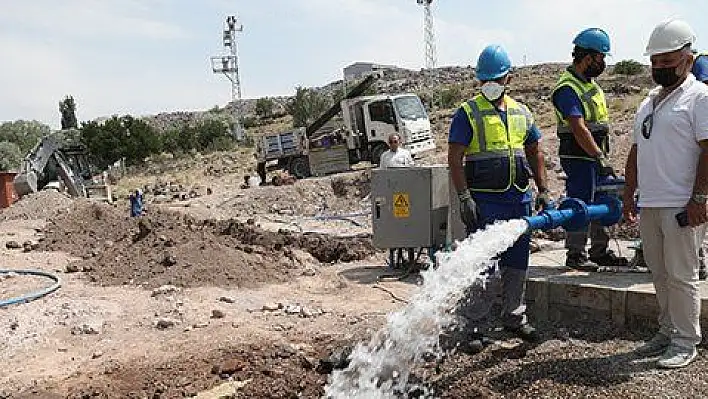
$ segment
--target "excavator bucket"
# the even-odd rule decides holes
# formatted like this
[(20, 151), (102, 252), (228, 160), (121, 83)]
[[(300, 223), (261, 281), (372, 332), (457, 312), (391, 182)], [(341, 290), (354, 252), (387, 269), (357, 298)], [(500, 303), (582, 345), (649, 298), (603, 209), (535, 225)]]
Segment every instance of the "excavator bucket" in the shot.
[(21, 197), (38, 191), (38, 187), (37, 176), (35, 173), (30, 171), (31, 172), (23, 172), (15, 176), (13, 183), (14, 185), (14, 189), (18, 196)]

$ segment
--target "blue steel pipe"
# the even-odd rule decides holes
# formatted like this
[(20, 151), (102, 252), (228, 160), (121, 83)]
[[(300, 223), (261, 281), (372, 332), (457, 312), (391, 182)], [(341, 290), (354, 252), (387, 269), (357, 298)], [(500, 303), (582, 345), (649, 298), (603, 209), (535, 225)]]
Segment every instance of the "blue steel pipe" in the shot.
[(588, 205), (581, 200), (573, 198), (568, 198), (562, 201), (559, 207), (556, 209), (545, 210), (534, 216), (523, 217), (528, 224), (528, 231), (539, 230), (546, 230), (561, 227), (569, 231), (579, 230), (583, 228), (593, 221), (598, 221), (605, 226), (610, 226), (617, 223), (621, 219), (622, 213), (622, 203), (617, 197), (608, 195), (600, 195), (596, 200), (594, 204)]

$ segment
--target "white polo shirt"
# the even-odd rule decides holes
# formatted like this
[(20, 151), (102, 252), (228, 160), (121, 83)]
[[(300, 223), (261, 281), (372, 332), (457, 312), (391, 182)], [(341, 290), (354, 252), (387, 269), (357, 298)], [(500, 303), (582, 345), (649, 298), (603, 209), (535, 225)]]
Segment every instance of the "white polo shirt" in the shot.
[(413, 166), (414, 164), (411, 154), (407, 149), (399, 147), (396, 152), (391, 151), (390, 149), (386, 151), (381, 155), (380, 164), (380, 168), (400, 167), (404, 167)]
[[(660, 87), (653, 89), (639, 107), (634, 121), (633, 143), (637, 145), (637, 151), (639, 202), (639, 207), (684, 207), (692, 195), (700, 152), (698, 141), (708, 140), (708, 85), (697, 81), (693, 75), (689, 74), (686, 80), (654, 108), (652, 99), (660, 92)], [(651, 119), (652, 126), (647, 138), (642, 132), (643, 125)]]

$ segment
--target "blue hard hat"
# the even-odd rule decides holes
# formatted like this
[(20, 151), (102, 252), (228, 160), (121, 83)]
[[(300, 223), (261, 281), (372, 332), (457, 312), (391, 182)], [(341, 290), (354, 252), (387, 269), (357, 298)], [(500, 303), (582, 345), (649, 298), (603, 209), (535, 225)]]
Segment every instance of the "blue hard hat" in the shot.
[(577, 35), (573, 41), (573, 44), (579, 47), (596, 51), (600, 53), (608, 54), (610, 51), (610, 39), (608, 35), (604, 30), (597, 28), (590, 28), (584, 30)]
[(501, 45), (489, 45), (483, 50), (478, 59), (476, 70), (477, 78), (482, 81), (489, 81), (498, 79), (508, 74), (511, 69), (511, 61), (507, 53)]

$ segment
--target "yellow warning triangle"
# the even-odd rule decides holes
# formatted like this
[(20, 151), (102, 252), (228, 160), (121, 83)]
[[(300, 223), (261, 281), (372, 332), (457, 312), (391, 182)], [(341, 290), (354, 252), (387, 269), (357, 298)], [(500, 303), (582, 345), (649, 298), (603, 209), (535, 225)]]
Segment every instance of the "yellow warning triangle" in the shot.
[(395, 200), (394, 202), (394, 206), (399, 207), (409, 207), (408, 202), (405, 197), (404, 195), (400, 194), (398, 195), (397, 195)]

